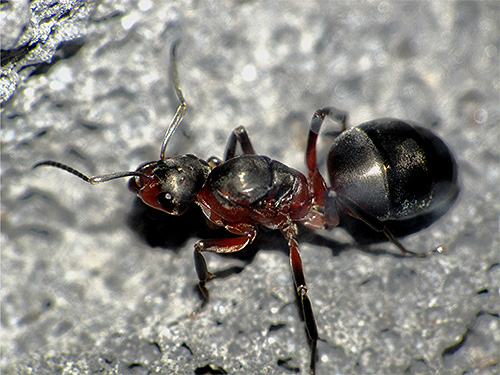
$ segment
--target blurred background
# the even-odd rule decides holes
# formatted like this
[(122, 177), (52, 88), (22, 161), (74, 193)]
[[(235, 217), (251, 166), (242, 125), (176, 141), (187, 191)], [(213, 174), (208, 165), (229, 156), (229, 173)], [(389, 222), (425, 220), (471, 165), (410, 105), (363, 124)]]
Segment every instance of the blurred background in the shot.
[[(317, 233), (299, 228), (300, 249), (321, 338), (318, 347), (318, 373), (494, 374), (499, 372), (499, 283), (500, 277), (499, 234), (500, 6), (499, 1), (306, 1), (85, 1), (34, 1), (2, 1), (1, 147), (2, 241), (1, 274), (2, 371), (6, 374), (100, 373), (197, 374), (308, 373), (309, 348), (295, 297), (285, 242), (278, 233), (262, 231), (254, 245), (234, 256), (207, 255), (210, 269), (222, 275), (208, 284), (212, 297), (206, 309), (192, 317), (199, 304), (192, 253), (196, 239), (225, 235), (208, 227), (196, 206), (183, 217), (174, 218), (148, 210), (128, 191), (125, 179), (93, 187), (58, 169), (29, 169), (38, 161), (52, 159), (66, 163), (89, 175), (136, 169), (140, 163), (157, 159), (163, 135), (178, 105), (168, 74), (170, 47), (177, 39), (179, 76), (188, 106), (186, 118), (168, 146), (167, 154), (192, 153), (200, 157), (222, 156), (231, 129), (245, 125), (256, 150), (305, 173), (304, 157), (309, 121), (316, 109), (332, 105), (349, 113), (349, 127), (383, 116), (414, 121), (435, 131), (454, 150), (460, 169), (461, 196), (451, 211), (431, 227), (402, 240), (407, 247), (421, 252), (444, 244), (449, 253), (424, 259), (401, 258), (390, 243), (361, 245), (340, 228)], [(319, 154), (322, 166), (332, 139), (322, 135)], [(335, 124), (328, 122), (323, 130), (336, 130)]]

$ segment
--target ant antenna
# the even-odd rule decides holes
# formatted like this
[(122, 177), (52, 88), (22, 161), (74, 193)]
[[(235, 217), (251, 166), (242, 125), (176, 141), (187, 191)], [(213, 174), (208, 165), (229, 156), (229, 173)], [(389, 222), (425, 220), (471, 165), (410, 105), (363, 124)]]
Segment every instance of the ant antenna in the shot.
[[(165, 157), (165, 150), (170, 139), (181, 122), (186, 112), (186, 103), (180, 86), (177, 69), (176, 58), (176, 49), (180, 41), (176, 41), (172, 46), (170, 60), (170, 73), (178, 99), (179, 99), (180, 103), (172, 120), (164, 136), (163, 142), (160, 151), (160, 158), (162, 161)], [(34, 169), (40, 166), (50, 166), (64, 170), (78, 177), (84, 181), (93, 185), (121, 178), (134, 176), (145, 177), (144, 173), (137, 171), (126, 171), (88, 177), (77, 170), (67, 165), (55, 161), (47, 160), (35, 164), (32, 168)]]
[(160, 151), (160, 158), (162, 161), (165, 157), (165, 153), (167, 145), (171, 137), (174, 133), (181, 122), (186, 112), (186, 103), (181, 90), (178, 76), (176, 60), (176, 49), (180, 41), (175, 41), (171, 49), (170, 73), (178, 99), (179, 99), (180, 103), (172, 120), (164, 136), (163, 142)]
[(43, 165), (55, 167), (66, 171), (78, 177), (84, 181), (93, 185), (100, 183), (105, 182), (116, 179), (126, 177), (137, 176), (141, 177), (146, 175), (144, 173), (133, 171), (116, 172), (108, 174), (89, 177), (80, 172), (73, 168), (61, 163), (48, 160), (50, 161), (43, 161), (35, 164), (32, 168), (34, 169), (38, 167)]

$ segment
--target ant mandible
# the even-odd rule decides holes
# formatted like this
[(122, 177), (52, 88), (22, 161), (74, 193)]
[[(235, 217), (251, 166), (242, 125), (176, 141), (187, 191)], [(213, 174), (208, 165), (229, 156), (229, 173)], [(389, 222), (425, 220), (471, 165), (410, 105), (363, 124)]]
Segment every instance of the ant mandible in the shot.
[[(241, 126), (233, 130), (227, 143), (224, 160), (212, 157), (205, 161), (191, 154), (165, 157), (166, 146), (185, 115), (186, 105), (179, 83), (175, 56), (177, 43), (173, 44), (171, 52), (171, 75), (180, 104), (165, 134), (160, 151), (160, 160), (143, 164), (135, 171), (119, 172), (89, 177), (66, 165), (55, 161), (45, 161), (35, 164), (34, 168), (45, 165), (59, 168), (73, 174), (92, 185), (130, 176), (129, 187), (147, 205), (173, 215), (182, 215), (193, 202), (200, 206), (206, 217), (213, 223), (226, 229), (238, 237), (202, 240), (195, 242), (194, 262), (199, 281), (198, 285), (203, 299), (200, 309), (208, 302), (209, 293), (205, 283), (215, 276), (208, 271), (203, 252), (229, 253), (240, 251), (255, 239), (259, 225), (272, 229), (280, 230), (288, 242), (290, 262), (296, 291), (300, 302), (311, 349), (310, 372), (315, 374), (318, 333), (311, 302), (309, 298), (296, 238), (298, 223), (313, 229), (322, 229), (339, 225), (341, 214), (345, 214), (365, 223), (374, 230), (381, 233), (406, 256), (426, 256), (430, 253), (417, 253), (407, 250), (396, 237), (418, 231), (444, 214), (452, 205), (458, 194), (456, 162), (447, 146), (428, 129), (395, 119), (380, 119), (346, 130), (347, 114), (332, 107), (316, 110), (311, 121), (306, 155), (309, 177), (267, 156), (256, 155), (245, 128)], [(328, 187), (317, 167), (316, 144), (321, 125), (327, 115), (342, 125), (341, 131), (329, 151), (327, 161), (330, 183)], [(234, 156), (239, 142), (244, 155)]]

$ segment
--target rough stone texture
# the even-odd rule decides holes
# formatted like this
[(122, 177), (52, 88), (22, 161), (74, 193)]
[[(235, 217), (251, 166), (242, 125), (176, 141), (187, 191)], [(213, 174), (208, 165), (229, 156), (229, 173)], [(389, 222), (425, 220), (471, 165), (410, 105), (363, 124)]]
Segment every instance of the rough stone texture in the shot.
[(449, 213), (431, 227), (404, 240), (408, 247), (422, 251), (444, 243), (450, 253), (425, 259), (402, 259), (388, 243), (362, 247), (340, 229), (316, 233), (300, 229), (301, 252), (320, 332), (318, 373), (490, 374), (499, 372), (499, 170), (499, 60), (500, 36), (498, 1), (265, 2), (231, 1), (34, 1), (2, 1), (2, 74), (0, 78), (2, 105), (2, 164), (1, 361), (3, 374), (105, 374), (307, 373), (309, 353), (292, 286), (285, 241), (276, 233), (260, 233), (256, 244), (239, 256), (207, 256), (212, 270), (230, 270), (210, 283), (211, 301), (204, 311), (191, 318), (200, 301), (194, 291), (196, 276), (191, 259), (194, 241), (212, 235), (196, 208), (186, 217), (173, 218), (153, 213), (136, 202), (123, 180), (92, 187), (58, 169), (29, 169), (37, 160), (56, 159), (91, 174), (134, 169), (142, 162), (157, 159), (163, 133), (178, 104), (167, 74), (170, 45), (179, 39), (179, 73), (189, 108), (185, 120), (169, 146), (168, 153), (194, 153), (202, 157), (222, 155), (229, 132), (237, 125), (246, 125), (257, 151), (302, 170), (308, 122), (315, 109), (331, 104), (350, 112), (350, 126), (379, 117), (410, 119), (432, 128), (455, 150), (461, 173), (461, 199)]

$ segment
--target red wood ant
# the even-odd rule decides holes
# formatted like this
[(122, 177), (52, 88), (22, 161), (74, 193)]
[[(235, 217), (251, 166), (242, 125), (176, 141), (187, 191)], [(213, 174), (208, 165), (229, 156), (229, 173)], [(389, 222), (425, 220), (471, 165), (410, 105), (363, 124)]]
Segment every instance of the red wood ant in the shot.
[[(413, 126), (398, 120), (375, 120), (346, 131), (346, 114), (331, 107), (316, 111), (311, 122), (306, 157), (309, 179), (298, 171), (266, 156), (256, 155), (245, 128), (241, 126), (233, 130), (229, 138), (223, 160), (213, 157), (205, 161), (191, 154), (166, 157), (165, 152), (169, 141), (184, 117), (186, 106), (177, 73), (174, 43), (171, 54), (171, 74), (180, 104), (164, 136), (159, 160), (143, 164), (136, 170), (88, 177), (75, 169), (56, 161), (45, 161), (35, 164), (34, 168), (45, 165), (59, 168), (73, 174), (92, 185), (131, 176), (128, 187), (147, 205), (173, 215), (182, 215), (193, 202), (200, 206), (206, 217), (213, 223), (238, 236), (230, 238), (200, 240), (195, 243), (194, 260), (204, 307), (210, 297), (205, 283), (214, 276), (208, 269), (202, 252), (230, 253), (240, 251), (255, 239), (258, 225), (281, 231), (288, 243), (290, 262), (295, 286), (302, 310), (311, 347), (310, 372), (314, 374), (316, 366), (316, 348), (318, 332), (306, 284), (297, 242), (297, 223), (316, 229), (338, 226), (340, 211), (364, 222), (377, 231), (381, 232), (406, 255), (417, 256), (402, 245), (391, 232), (391, 223), (425, 215), (436, 210), (438, 201), (444, 201), (445, 211), (451, 206), (456, 195), (456, 165), (448, 149), (439, 138), (424, 128)], [(328, 165), (331, 187), (327, 186), (316, 165), (316, 141), (324, 118), (329, 115), (341, 123), (342, 131), (328, 154)], [(244, 154), (235, 156), (238, 141)]]
[[(42, 161), (32, 167), (50, 166), (62, 169), (93, 185), (125, 177), (131, 177), (128, 187), (147, 205), (173, 215), (182, 215), (193, 202), (199, 205), (208, 219), (216, 225), (225, 227), (228, 231), (239, 236), (231, 238), (201, 240), (196, 242), (194, 253), (195, 268), (199, 279), (199, 288), (204, 299), (202, 307), (208, 302), (209, 294), (205, 285), (214, 275), (208, 271), (203, 252), (230, 253), (239, 251), (252, 242), (256, 236), (258, 225), (281, 231), (288, 242), (290, 253), (290, 260), (295, 286), (302, 308), (307, 332), (311, 342), (311, 373), (315, 372), (316, 356), (317, 328), (306, 284), (296, 238), (297, 233), (296, 222), (318, 230), (324, 227), (323, 215), (313, 207), (313, 198), (307, 178), (301, 173), (267, 156), (256, 155), (245, 128), (237, 127), (230, 135), (223, 161), (212, 156), (207, 162), (191, 154), (169, 157), (165, 156), (167, 144), (182, 120), (186, 111), (186, 103), (181, 90), (177, 73), (174, 43), (171, 56), (171, 74), (180, 104), (165, 134), (161, 148), (159, 160), (143, 164), (135, 171), (118, 172), (89, 177), (66, 165), (55, 161)], [(239, 141), (244, 155), (235, 156), (236, 147)]]

